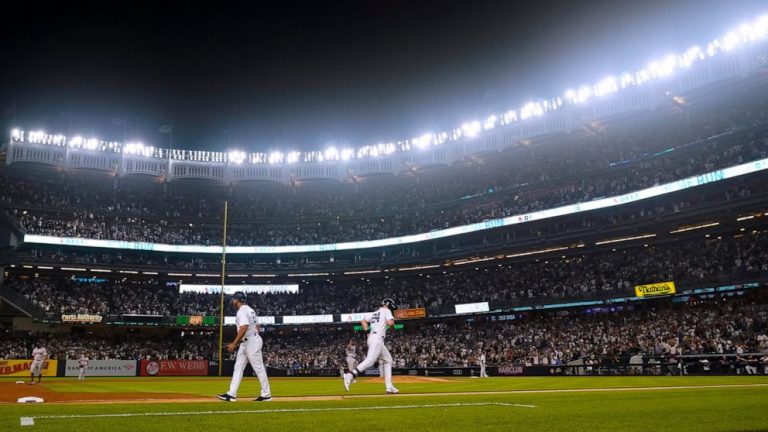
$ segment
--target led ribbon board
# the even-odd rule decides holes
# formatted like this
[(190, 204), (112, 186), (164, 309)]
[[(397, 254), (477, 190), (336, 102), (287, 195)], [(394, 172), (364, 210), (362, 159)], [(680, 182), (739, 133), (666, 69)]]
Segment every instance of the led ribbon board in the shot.
[[(246, 293), (267, 294), (281, 294), (286, 293), (295, 294), (299, 293), (299, 284), (289, 284), (285, 285), (224, 285), (224, 294), (231, 295), (238, 291)], [(180, 284), (179, 289), (179, 293), (188, 293), (209, 294), (220, 293), (222, 288), (221, 285), (207, 285), (185, 284)]]
[[(335, 251), (362, 249), (408, 244), (460, 235), (507, 226), (618, 206), (664, 195), (700, 186), (762, 171), (768, 169), (768, 158), (722, 169), (621, 195), (503, 218), (412, 235), (375, 240), (326, 244), (283, 246), (232, 246), (226, 248), (226, 254), (278, 254)], [(24, 243), (136, 250), (181, 253), (199, 253), (222, 254), (223, 248), (219, 246), (173, 245), (156, 243), (103, 240), (32, 235), (25, 235)]]

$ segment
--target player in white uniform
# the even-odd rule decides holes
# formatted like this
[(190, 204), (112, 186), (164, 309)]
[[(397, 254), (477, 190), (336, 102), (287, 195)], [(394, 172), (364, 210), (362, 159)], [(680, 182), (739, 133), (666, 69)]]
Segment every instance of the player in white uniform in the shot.
[(383, 300), (381, 308), (372, 313), (367, 314), (361, 323), (365, 332), (370, 328), (370, 333), (367, 338), (368, 352), (365, 360), (354, 368), (350, 372), (343, 375), (345, 389), (349, 392), (349, 386), (358, 375), (375, 364), (379, 360), (383, 360), (384, 380), (387, 394), (394, 394), (400, 392), (392, 385), (392, 356), (384, 343), (387, 327), (394, 327), (394, 317), (391, 310), (395, 308), (395, 302), (388, 298)]
[(484, 352), (481, 352), (481, 354), (479, 358), (480, 372), (480, 378), (487, 378), (488, 376), (487, 372), (486, 371), (486, 357)]
[(346, 348), (346, 360), (349, 372), (350, 371), (355, 368), (357, 364), (356, 351), (356, 345), (354, 340), (350, 340)]
[(346, 348), (346, 360), (348, 368), (347, 371), (353, 370), (358, 364), (356, 351), (357, 349), (355, 341), (352, 338)]
[(36, 374), (38, 377), (38, 385), (41, 381), (42, 375), (42, 370), (45, 362), (48, 358), (48, 354), (46, 348), (42, 346), (33, 349), (32, 354), (33, 360), (31, 364), (30, 370), (31, 374), (31, 379), (29, 384), (34, 384), (34, 378)]
[(237, 392), (246, 366), (246, 361), (250, 363), (261, 385), (261, 395), (253, 401), (271, 401), (271, 391), (262, 355), (262, 348), (263, 342), (258, 332), (259, 328), (255, 311), (246, 304), (247, 296), (242, 292), (238, 291), (233, 294), (232, 303), (237, 310), (236, 323), (238, 331), (235, 340), (227, 346), (227, 351), (231, 353), (237, 348), (237, 356), (229, 392), (217, 396), (220, 400), (231, 402), (236, 401)]
[(86, 353), (82, 353), (81, 356), (78, 361), (79, 375), (78, 380), (82, 381), (83, 380), (85, 379), (85, 375), (87, 367), (89, 362), (89, 358), (84, 354)]

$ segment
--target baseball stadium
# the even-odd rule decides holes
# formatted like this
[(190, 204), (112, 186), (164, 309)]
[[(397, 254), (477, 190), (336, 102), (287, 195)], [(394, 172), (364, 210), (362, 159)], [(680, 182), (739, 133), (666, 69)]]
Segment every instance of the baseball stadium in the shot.
[[(669, 41), (663, 52), (638, 40), (633, 51), (603, 54), (622, 66), (572, 83), (562, 92), (534, 94), (562, 83), (518, 84), (533, 97), (487, 96), (451, 115), (399, 112), (392, 132), (364, 123), (360, 140), (275, 140), (268, 145), (240, 138), (208, 139), (188, 110), (119, 114), (94, 102), (80, 116), (70, 108), (62, 116), (36, 107), (67, 106), (52, 98), (103, 98), (129, 107), (142, 97), (100, 91), (112, 68), (61, 60), (80, 49), (73, 41), (102, 34), (57, 18), (61, 5), (52, 5), (36, 26), (22, 20), (4, 31), (4, 39), (40, 55), (67, 45), (62, 55), (40, 62), (13, 55), (0, 95), (0, 104), (13, 99), (0, 149), (0, 431), (214, 431), (503, 430), (550, 431), (768, 431), (768, 15), (760, 7), (739, 12), (743, 21), (727, 22), (725, 14), (676, 31), (696, 40)], [(212, 38), (178, 37), (201, 51), (227, 42), (212, 35), (221, 10), (204, 6), (198, 18), (178, 17), (179, 33), (188, 25)], [(455, 38), (469, 38), (482, 21), (473, 11), (462, 25), (452, 25), (458, 5), (448, 2), (423, 6), (436, 22), (447, 22)], [(375, 59), (409, 49), (399, 41), (375, 43), (379, 21), (354, 23), (372, 33), (357, 43)], [(228, 96), (217, 102), (205, 95), (210, 79), (194, 83), (200, 96), (166, 94), (180, 106), (241, 103)], [(403, 11), (373, 4), (336, 6), (344, 24), (356, 13), (398, 18)], [(115, 38), (104, 30), (104, 40), (82, 50), (115, 48), (127, 60), (145, 39)], [(257, 110), (275, 112), (282, 96), (300, 112), (302, 100), (276, 89)], [(286, 57), (262, 55), (258, 62), (294, 65), (290, 31), (280, 46)], [(258, 39), (232, 15), (225, 25), (247, 44)], [(270, 85), (306, 85), (299, 72), (281, 71)], [(518, 11), (520, 22), (556, 13), (530, 5)], [(353, 98), (342, 88), (376, 87), (364, 81), (328, 84), (342, 98)], [(283, 28), (293, 22), (265, 6), (263, 19)], [(321, 33), (343, 49), (357, 38), (336, 39), (343, 24)], [(109, 21), (121, 33), (152, 24), (123, 22)], [(240, 86), (233, 71), (223, 67), (215, 79)], [(12, 95), (15, 88), (40, 90), (26, 102)], [(665, 25), (665, 2), (646, 7)], [(295, 22), (307, 23), (330, 18), (315, 10)], [(158, 41), (164, 64), (181, 62)], [(522, 55), (535, 42), (507, 40)], [(159, 69), (161, 86), (183, 85)], [(429, 22), (420, 31), (437, 36), (444, 28)], [(500, 20), (510, 11), (476, 6)], [(66, 14), (90, 16), (90, 6), (81, 5)], [(353, 57), (342, 66), (354, 69), (368, 57)], [(334, 75), (318, 60), (312, 73)], [(532, 58), (558, 57), (559, 53), (538, 50)], [(49, 68), (45, 75), (25, 75), (29, 68)], [(135, 86), (155, 86), (137, 74)], [(163, 32), (174, 33), (178, 28), (162, 21)], [(438, 52), (448, 39), (429, 42)], [(410, 117), (425, 124), (416, 133)], [(553, 73), (527, 74), (539, 81)], [(43, 3), (26, 6), (28, 17)], [(401, 91), (382, 83), (383, 93)], [(61, 90), (76, 81), (79, 90)]]

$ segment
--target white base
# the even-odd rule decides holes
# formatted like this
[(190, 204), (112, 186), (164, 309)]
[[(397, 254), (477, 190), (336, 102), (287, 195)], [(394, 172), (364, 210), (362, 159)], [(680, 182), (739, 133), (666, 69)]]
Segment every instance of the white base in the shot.
[(19, 398), (17, 402), (20, 403), (43, 403), (44, 399), (43, 398), (30, 396), (31, 397), (25, 397)]

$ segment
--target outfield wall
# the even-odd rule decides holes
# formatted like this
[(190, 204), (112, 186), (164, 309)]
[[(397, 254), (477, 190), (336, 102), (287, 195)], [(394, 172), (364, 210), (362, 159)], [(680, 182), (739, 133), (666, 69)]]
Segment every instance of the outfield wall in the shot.
[[(609, 376), (678, 374), (682, 372), (681, 366), (685, 366), (685, 373), (692, 375), (748, 375), (747, 365), (754, 367), (757, 375), (768, 375), (768, 353), (746, 353), (738, 356), (734, 354), (716, 355), (685, 355), (674, 361), (649, 357), (633, 357), (632, 363), (624, 362), (616, 364), (586, 365), (579, 361), (566, 365), (538, 365), (534, 366), (516, 365), (489, 366), (486, 371), (489, 376), (585, 376), (605, 375)], [(218, 362), (206, 360), (145, 360), (90, 360), (86, 373), (87, 377), (128, 377), (141, 376), (150, 378), (156, 376), (218, 376)], [(480, 366), (467, 367), (417, 368), (393, 368), (393, 376), (450, 377), (471, 377), (480, 375)], [(315, 369), (284, 369), (267, 367), (267, 374), (272, 377), (340, 377), (341, 370), (335, 368)], [(70, 360), (64, 361), (48, 360), (45, 364), (43, 376), (74, 377), (79, 375), (78, 361)], [(31, 360), (0, 360), (0, 377), (29, 377)], [(235, 362), (227, 359), (222, 366), (222, 376), (232, 376)], [(364, 377), (376, 377), (380, 375), (378, 367), (365, 370)], [(247, 364), (244, 376), (254, 376), (251, 366)]]
[[(86, 376), (99, 377), (115, 377), (136, 376), (137, 372), (137, 362), (134, 360), (89, 360), (86, 370)], [(79, 363), (76, 359), (59, 362), (59, 369), (56, 376), (63, 376), (72, 377), (79, 376), (80, 370)]]
[[(30, 376), (31, 365), (33, 360), (31, 359), (15, 359), (11, 360), (0, 360), (0, 377), (26, 377)], [(50, 359), (43, 362), (42, 376), (58, 376), (59, 361)]]

